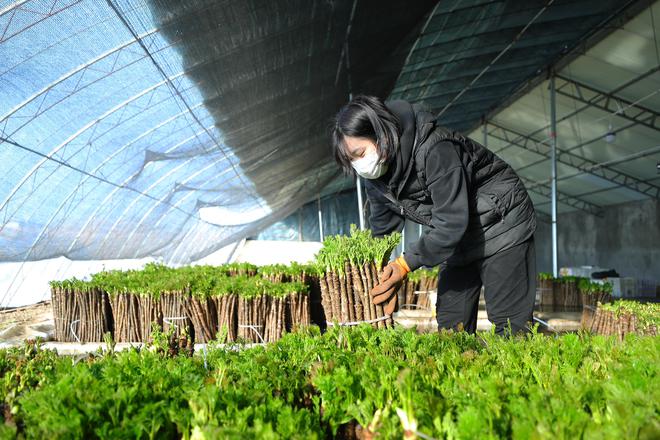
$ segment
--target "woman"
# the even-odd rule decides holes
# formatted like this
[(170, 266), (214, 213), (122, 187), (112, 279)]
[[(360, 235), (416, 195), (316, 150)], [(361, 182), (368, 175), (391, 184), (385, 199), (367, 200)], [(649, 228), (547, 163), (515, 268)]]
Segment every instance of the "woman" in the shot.
[(392, 101), (385, 104), (375, 96), (357, 96), (336, 114), (332, 137), (334, 155), (339, 165), (348, 173), (356, 173), (364, 178), (370, 209), (369, 221), (375, 237), (402, 230), (405, 217), (424, 226), (424, 232), (418, 241), (407, 246), (405, 253), (384, 267), (380, 284), (370, 291), (374, 304), (386, 303), (386, 312), (391, 313), (396, 307), (396, 292), (407, 273), (422, 266), (433, 267), (440, 264), (437, 306), (438, 328), (452, 328), (475, 332), (480, 291), (484, 285), (487, 313), (500, 335), (509, 327), (513, 333), (528, 330), (527, 322), (532, 320), (536, 284), (534, 238), (536, 223), (534, 208), (523, 184), (511, 167), (490, 151), (467, 137), (438, 125), (433, 114), (404, 101)]

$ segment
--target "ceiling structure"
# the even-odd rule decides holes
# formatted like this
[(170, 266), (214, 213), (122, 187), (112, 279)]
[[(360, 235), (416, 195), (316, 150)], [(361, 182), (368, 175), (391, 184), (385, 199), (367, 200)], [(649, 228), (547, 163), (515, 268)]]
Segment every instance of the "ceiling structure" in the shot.
[[(428, 1), (320, 0), (244, 1), (104, 0), (0, 0), (0, 261), (26, 261), (63, 256), (75, 260), (156, 256), (170, 263), (188, 263), (275, 222), (337, 184), (338, 170), (329, 151), (327, 132), (331, 117), (352, 93), (366, 93), (423, 103), (438, 115), (441, 122), (481, 141), (486, 120), (488, 146), (510, 162), (524, 178), (540, 212), (548, 212), (548, 71), (556, 69), (561, 211), (580, 209), (596, 214), (610, 203), (658, 196), (656, 166), (647, 166), (658, 140), (656, 115), (660, 108), (658, 90), (658, 5), (639, 1)], [(616, 134), (612, 143), (602, 141), (610, 125)]]
[[(555, 67), (552, 74), (555, 78), (557, 121), (557, 139), (558, 199), (560, 212), (579, 210), (600, 216), (607, 205), (651, 198), (660, 199), (660, 76), (660, 60), (659, 41), (660, 5), (656, 2), (622, 25), (587, 50)], [(551, 135), (550, 124), (550, 80), (547, 76), (539, 83), (532, 86), (513, 102), (493, 111), (470, 136), (483, 142), (512, 165), (525, 180), (537, 210), (549, 214), (550, 156)], [(488, 135), (484, 139), (484, 127)]]

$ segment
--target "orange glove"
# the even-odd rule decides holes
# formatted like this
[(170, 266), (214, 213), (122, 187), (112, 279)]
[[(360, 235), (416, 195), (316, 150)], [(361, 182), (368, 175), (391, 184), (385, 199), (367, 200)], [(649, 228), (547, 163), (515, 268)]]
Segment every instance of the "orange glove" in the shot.
[(377, 305), (382, 303), (388, 301), (384, 309), (385, 314), (389, 315), (393, 313), (396, 308), (397, 302), (397, 297), (396, 292), (407, 275), (410, 270), (403, 256), (399, 256), (396, 260), (390, 263), (384, 268), (380, 274), (380, 283), (371, 290), (370, 294), (373, 304)]

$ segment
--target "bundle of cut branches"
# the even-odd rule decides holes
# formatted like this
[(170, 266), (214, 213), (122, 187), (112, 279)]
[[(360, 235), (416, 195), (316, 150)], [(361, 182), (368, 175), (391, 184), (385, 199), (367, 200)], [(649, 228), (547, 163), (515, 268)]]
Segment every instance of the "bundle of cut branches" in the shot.
[(205, 343), (215, 338), (218, 328), (218, 316), (216, 308), (216, 302), (211, 298), (192, 294), (186, 301), (187, 309), (187, 313), (191, 320), (194, 328), (195, 341), (199, 343)]
[(540, 311), (546, 312), (550, 312), (554, 311), (555, 298), (554, 289), (554, 278), (552, 274), (546, 273), (539, 273), (537, 277), (537, 288), (538, 296), (540, 299)]
[[(225, 342), (233, 342), (240, 336), (253, 342), (279, 339), (282, 333), (295, 327), (309, 325), (311, 320), (308, 282), (312, 281), (317, 268), (294, 264), (287, 266), (279, 265), (264, 269), (264, 273), (257, 274), (257, 266), (241, 263), (221, 266), (195, 266), (175, 269), (156, 264), (149, 264), (142, 270), (118, 271), (106, 271), (93, 275), (91, 281), (72, 280), (51, 283), (57, 336), (60, 341), (103, 341), (103, 334), (110, 330), (117, 342), (148, 342), (154, 325), (167, 331), (174, 327), (174, 336), (178, 337), (182, 332), (199, 342), (207, 342), (217, 337), (218, 333), (225, 335)], [(284, 283), (280, 280), (296, 280)], [(270, 270), (270, 276), (264, 276)]]
[(115, 293), (110, 295), (111, 301), (111, 307), (114, 320), (114, 340), (118, 342), (143, 342), (142, 327), (142, 318), (139, 310), (140, 306), (138, 295), (130, 293)]
[(641, 303), (633, 301), (620, 300), (613, 303), (605, 304), (598, 304), (592, 320), (589, 325), (589, 330), (595, 333), (608, 336), (614, 335), (618, 336), (622, 341), (627, 333), (636, 333), (641, 335), (656, 336), (660, 325), (660, 305), (656, 303)]
[(194, 334), (193, 326), (187, 310), (186, 304), (187, 292), (182, 290), (161, 293), (159, 298), (162, 317), (162, 327), (164, 332), (169, 332), (172, 327), (174, 338), (178, 339), (181, 335), (184, 329), (186, 329), (186, 334), (193, 338)]
[(75, 279), (68, 282), (58, 282), (54, 281), (50, 283), (55, 329), (55, 336), (56, 340), (64, 342), (72, 342), (76, 341), (75, 327), (77, 323), (73, 321), (79, 320), (79, 316), (78, 305), (76, 301), (75, 290), (74, 285)]
[(591, 281), (585, 278), (578, 281), (578, 288), (580, 293), (582, 308), (581, 326), (584, 328), (591, 328), (591, 323), (594, 317), (598, 304), (604, 304), (612, 302), (612, 287), (611, 283), (600, 283)]
[(431, 307), (430, 296), (431, 291), (437, 288), (438, 268), (430, 269), (420, 268), (413, 272), (408, 274), (407, 278), (400, 288), (398, 293), (399, 297), (399, 308), (419, 309), (430, 310)]
[(362, 322), (368, 322), (379, 329), (394, 325), (392, 317), (384, 315), (384, 304), (374, 305), (369, 293), (380, 281), (379, 272), (387, 261), (400, 239), (400, 234), (396, 233), (381, 239), (372, 237), (371, 231), (359, 231), (353, 224), (350, 236), (335, 236), (327, 237), (317, 257), (317, 267), (322, 274), (320, 280), (321, 299), (327, 323), (331, 325), (352, 325)]
[(217, 314), (218, 330), (222, 333), (224, 332), (226, 340), (225, 342), (232, 342), (236, 341), (237, 335), (237, 315), (239, 298), (236, 293), (227, 293), (222, 295), (213, 297)]

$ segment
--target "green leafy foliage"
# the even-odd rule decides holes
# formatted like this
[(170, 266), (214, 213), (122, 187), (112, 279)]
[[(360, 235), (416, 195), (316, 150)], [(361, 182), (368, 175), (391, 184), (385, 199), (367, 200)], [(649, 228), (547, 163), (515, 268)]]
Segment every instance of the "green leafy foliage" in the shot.
[(267, 265), (258, 267), (258, 274), (265, 276), (275, 276), (280, 275), (289, 280), (295, 281), (296, 280), (301, 280), (304, 275), (318, 275), (317, 267), (313, 264), (301, 264), (294, 262), (287, 265), (281, 264)]
[[(234, 263), (221, 266), (193, 266), (174, 268), (159, 264), (148, 263), (143, 270), (105, 271), (91, 275), (91, 280), (85, 281), (74, 278), (69, 280), (50, 282), (52, 288), (58, 287), (72, 292), (79, 291), (84, 292), (97, 289), (107, 292), (112, 296), (122, 293), (151, 296), (158, 299), (162, 293), (181, 292), (202, 298), (235, 294), (247, 297), (252, 297), (264, 294), (278, 297), (293, 293), (306, 293), (309, 287), (297, 277), (298, 281), (286, 282), (272, 282), (260, 276), (255, 276), (257, 269), (262, 270), (256, 266), (245, 263)], [(309, 273), (314, 271), (314, 267), (301, 265), (283, 266), (264, 266), (263, 273), (284, 273), (299, 276), (305, 272)]]
[(626, 314), (636, 315), (637, 320), (637, 325), (643, 330), (655, 325), (656, 328), (660, 327), (660, 304), (656, 303), (641, 303), (636, 301), (624, 300), (619, 300), (608, 304), (603, 304), (599, 307), (606, 311), (613, 312), (615, 317), (618, 318)]
[(583, 277), (573, 276), (562, 276), (556, 279), (561, 283), (575, 283), (579, 284), (580, 281), (584, 279)]
[(396, 232), (382, 238), (374, 238), (370, 230), (359, 230), (355, 225), (351, 225), (350, 236), (339, 235), (326, 237), (322, 248), (317, 255), (316, 265), (320, 273), (327, 271), (344, 274), (345, 262), (361, 265), (365, 263), (373, 262), (379, 271), (401, 239), (401, 234)]
[[(401, 438), (407, 428), (407, 438), (414, 438), (416, 432), (435, 438), (518, 438), (523, 439), (592, 438), (597, 439), (658, 438), (660, 403), (660, 338), (628, 335), (622, 343), (615, 338), (573, 333), (556, 338), (537, 334), (508, 339), (489, 334), (475, 336), (462, 333), (419, 334), (406, 329), (376, 330), (366, 325), (353, 328), (336, 327), (321, 335), (315, 326), (283, 337), (279, 342), (250, 349), (226, 349), (214, 345), (200, 355), (167, 357), (156, 350), (132, 350), (75, 360), (35, 348), (27, 355), (34, 363), (33, 378), (15, 398), (18, 434), (30, 438), (179, 438), (194, 439), (233, 438), (303, 439), (345, 438), (352, 423), (378, 434), (380, 438)], [(4, 383), (24, 358), (24, 349), (0, 350), (0, 367)]]
[(581, 292), (586, 294), (591, 295), (599, 293), (603, 293), (612, 294), (612, 284), (609, 282), (600, 283), (592, 281), (586, 278), (579, 278), (578, 287)]
[(40, 341), (29, 340), (23, 346), (0, 351), (0, 395), (2, 399), (0, 403), (0, 421), (5, 422), (0, 425), (0, 439), (4, 436), (12, 436), (16, 428), (16, 423), (14, 419), (21, 410), (21, 398), (25, 392), (39, 386), (54, 376), (59, 359), (54, 352), (41, 349)]
[(408, 279), (412, 281), (419, 281), (425, 278), (433, 278), (438, 276), (438, 267), (434, 267), (436, 268), (428, 269), (424, 268), (420, 268), (412, 272), (407, 275)]
[(21, 401), (27, 438), (151, 438), (176, 438), (189, 431), (191, 414), (187, 402), (189, 394), (202, 387), (206, 371), (199, 361), (184, 357), (169, 359), (147, 351), (129, 350), (101, 360), (92, 360), (71, 365), (67, 372), (58, 376), (42, 387), (26, 395)]
[(554, 280), (554, 278), (553, 274), (545, 272), (540, 272), (538, 275), (538, 279), (541, 280)]

